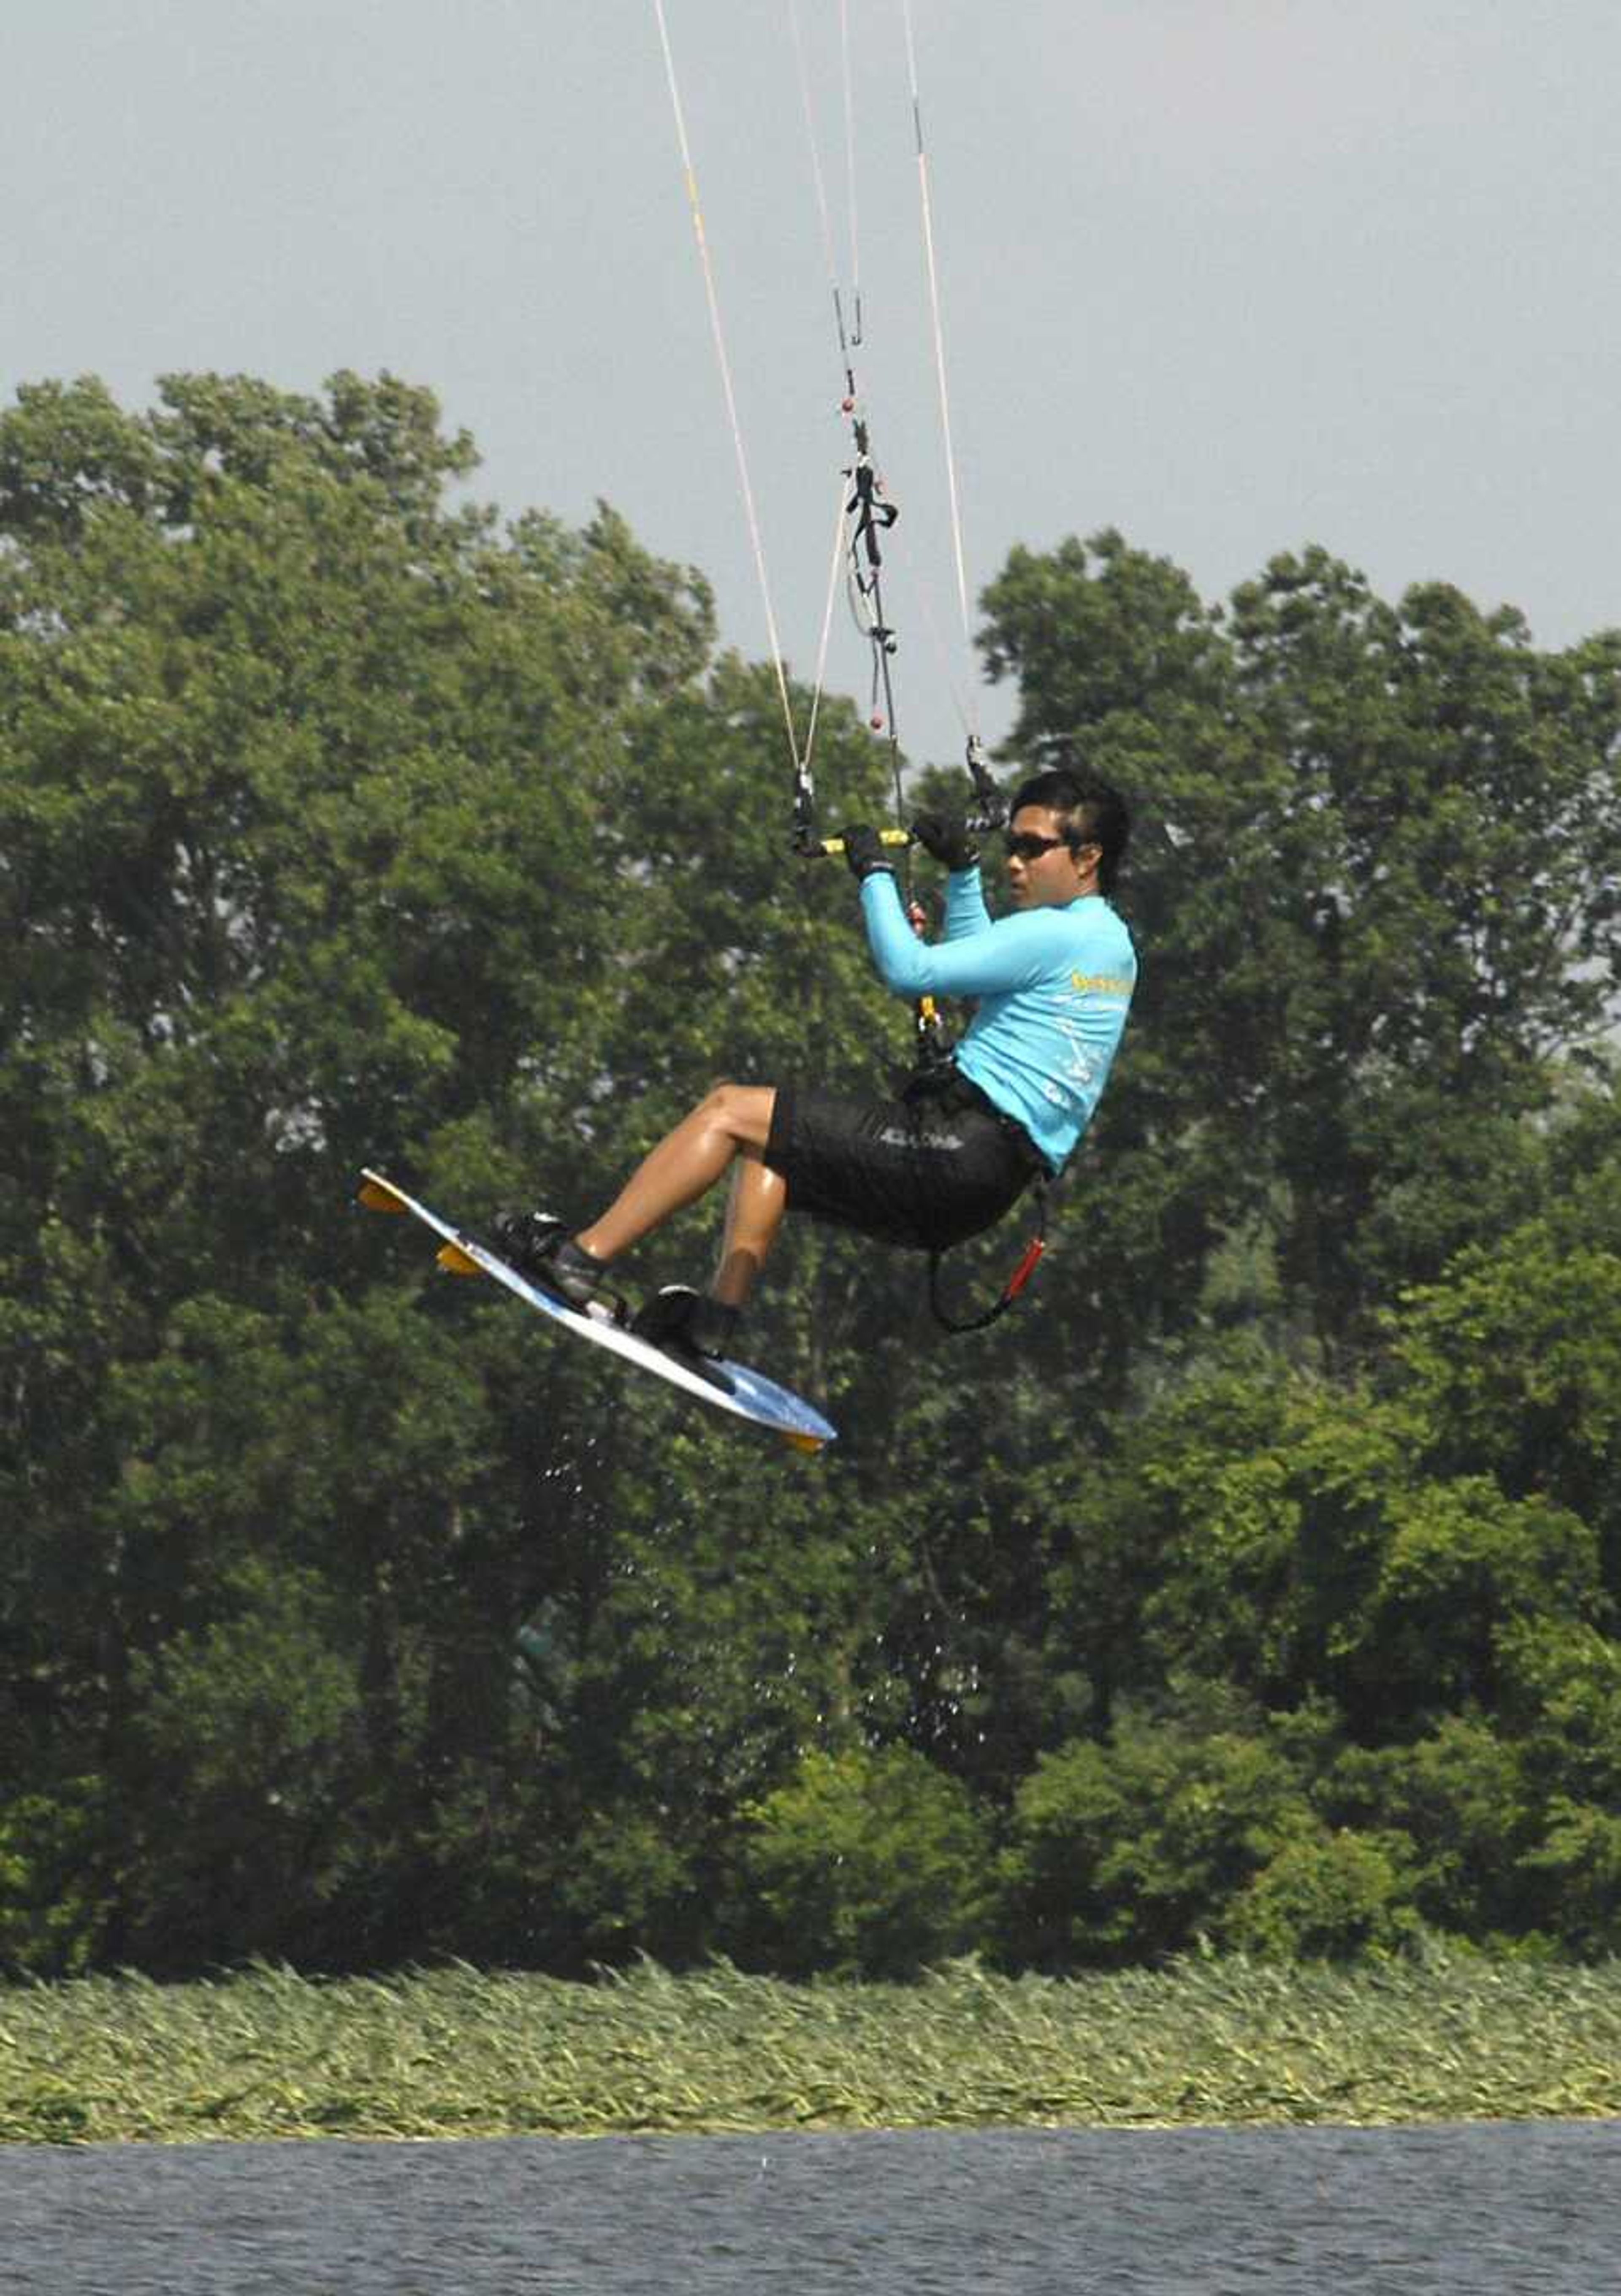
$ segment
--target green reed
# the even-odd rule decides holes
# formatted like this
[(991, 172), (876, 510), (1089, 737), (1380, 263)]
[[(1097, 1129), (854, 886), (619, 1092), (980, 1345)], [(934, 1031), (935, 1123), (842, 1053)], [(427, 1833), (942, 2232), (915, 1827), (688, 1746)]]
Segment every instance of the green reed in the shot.
[(1005, 1978), (956, 1963), (911, 1986), (781, 1983), (720, 1967), (676, 1979), (651, 1964), (586, 1984), (456, 1966), (387, 1979), (317, 1981), (266, 1967), (212, 1982), (163, 1987), (135, 1976), (0, 1988), (0, 2142), (350, 2136), (383, 2137), (967, 2126), (1408, 2121), (1621, 2113), (1621, 1963), (1593, 1968), (1457, 1960), (1340, 1971), (1216, 1961), (1075, 1979)]

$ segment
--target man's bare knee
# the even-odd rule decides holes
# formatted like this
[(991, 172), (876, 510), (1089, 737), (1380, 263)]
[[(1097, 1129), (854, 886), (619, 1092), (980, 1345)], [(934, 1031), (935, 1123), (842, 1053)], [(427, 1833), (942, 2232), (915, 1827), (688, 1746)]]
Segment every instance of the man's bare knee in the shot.
[(705, 1113), (740, 1147), (762, 1148), (769, 1136), (774, 1099), (773, 1087), (741, 1085), (727, 1081), (714, 1086), (703, 1104)]
[(720, 1081), (712, 1086), (697, 1107), (696, 1113), (730, 1131), (732, 1119), (736, 1113), (736, 1097), (738, 1087), (728, 1081)]

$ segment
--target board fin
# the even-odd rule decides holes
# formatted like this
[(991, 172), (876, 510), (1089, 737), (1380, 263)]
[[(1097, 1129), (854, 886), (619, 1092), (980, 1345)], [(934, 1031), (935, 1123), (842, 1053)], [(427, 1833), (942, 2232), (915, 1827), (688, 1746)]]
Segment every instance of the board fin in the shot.
[(458, 1245), (453, 1242), (445, 1242), (439, 1248), (436, 1257), (439, 1267), (447, 1273), (458, 1276), (480, 1276), (486, 1273), (481, 1266)]
[(407, 1214), (407, 1207), (389, 1185), (375, 1179), (367, 1175), (358, 1192), (358, 1200), (363, 1206), (370, 1210), (403, 1215)]

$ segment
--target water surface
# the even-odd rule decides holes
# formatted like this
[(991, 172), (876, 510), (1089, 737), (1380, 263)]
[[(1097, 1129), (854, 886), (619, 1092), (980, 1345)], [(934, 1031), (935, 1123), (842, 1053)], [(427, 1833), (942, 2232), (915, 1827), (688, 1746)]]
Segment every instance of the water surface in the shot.
[(860, 2291), (862, 2296), (1600, 2296), (1621, 2288), (1621, 2122), (1470, 2125), (1407, 2129), (912, 2132), (404, 2144), (350, 2142), (0, 2149), (0, 2288), (8, 2296), (745, 2296)]

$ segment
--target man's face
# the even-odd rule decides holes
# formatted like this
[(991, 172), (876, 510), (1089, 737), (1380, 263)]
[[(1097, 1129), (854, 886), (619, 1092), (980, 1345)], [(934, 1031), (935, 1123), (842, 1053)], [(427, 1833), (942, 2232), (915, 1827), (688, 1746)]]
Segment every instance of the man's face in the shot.
[(1008, 874), (1015, 903), (1019, 908), (1066, 905), (1084, 891), (1095, 890), (1098, 849), (1094, 844), (1082, 847), (1077, 856), (1062, 838), (1058, 815), (1050, 808), (1024, 806), (1014, 815), (1006, 835), (1008, 846)]

